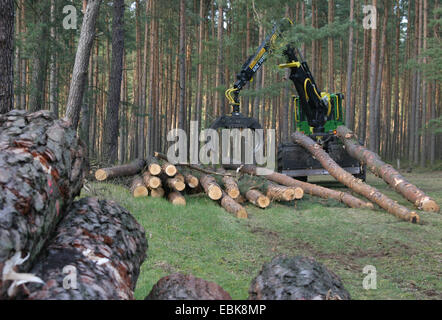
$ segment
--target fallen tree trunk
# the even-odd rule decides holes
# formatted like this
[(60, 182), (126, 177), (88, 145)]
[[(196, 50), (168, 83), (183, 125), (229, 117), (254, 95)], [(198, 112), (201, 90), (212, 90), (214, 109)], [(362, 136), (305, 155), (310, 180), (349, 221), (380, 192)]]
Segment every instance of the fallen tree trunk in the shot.
[(47, 238), (65, 213), (65, 209), (70, 205), (75, 197), (80, 194), (87, 167), (87, 156), (85, 147), (76, 136), (76, 132), (70, 127), (68, 122), (56, 119), (55, 115), (47, 111), (40, 111), (33, 113), (27, 113), (21, 110), (14, 110), (0, 116), (0, 294), (0, 298), (6, 297), (6, 292), (11, 284), (4, 270), (5, 264), (17, 253), (19, 258), (29, 255), (26, 261), (16, 268), (16, 272), (26, 272), (32, 264)]
[(310, 138), (299, 132), (294, 132), (292, 136), (293, 141), (301, 145), (311, 153), (333, 177), (351, 189), (377, 204), (388, 212), (401, 219), (415, 223), (419, 222), (419, 216), (414, 212), (409, 211), (406, 207), (400, 205), (377, 190), (377, 189), (366, 184), (343, 169), (316, 143)]
[(245, 193), (245, 195), (246, 199), (253, 204), (258, 207), (263, 209), (267, 208), (270, 204), (270, 199), (257, 190), (253, 189), (249, 190)]
[(416, 207), (425, 211), (434, 212), (439, 212), (440, 208), (438, 204), (421, 190), (409, 182), (397, 171), (390, 165), (383, 162), (377, 154), (360, 145), (353, 132), (345, 126), (338, 126), (337, 133), (338, 137), (344, 142), (347, 152), (353, 157), (366, 164), (370, 171), (385, 181), (408, 200), (412, 202)]
[(184, 190), (185, 189), (185, 185), (184, 181), (179, 178), (175, 178), (175, 177), (173, 178), (167, 178), (166, 181), (166, 185), (170, 190), (177, 191), (179, 192)]
[(104, 168), (98, 169), (95, 173), (95, 178), (99, 181), (103, 181), (107, 179), (116, 178), (114, 177), (132, 176), (137, 174), (141, 172), (146, 165), (146, 161), (142, 159), (138, 159), (126, 164), (112, 167), (108, 168)]
[(222, 199), (221, 197), (220, 203), (223, 208), (230, 213), (234, 214), (237, 218), (241, 218), (245, 219), (248, 218), (248, 214), (245, 208), (243, 207), (232, 198), (225, 192), (223, 192)]
[(211, 176), (206, 174), (202, 174), (200, 180), (200, 182), (205, 192), (209, 197), (209, 198), (213, 200), (217, 200), (221, 199), (222, 195), (222, 190), (218, 184), (217, 184), (215, 179)]
[(199, 182), (198, 178), (190, 174), (186, 174), (188, 175), (185, 175), (185, 180), (189, 188), (194, 189), (198, 187), (199, 186)]
[(186, 201), (184, 197), (179, 191), (173, 191), (168, 194), (168, 200), (174, 205), (186, 205)]
[(35, 284), (27, 285), (23, 292), (25, 298), (35, 300), (125, 300), (132, 299), (141, 266), (146, 257), (147, 243), (145, 231), (136, 221), (130, 213), (113, 201), (101, 200), (94, 198), (84, 198), (73, 203), (67, 215), (58, 226), (55, 235), (41, 255), (39, 255), (31, 272), (43, 280), (45, 285)]
[(160, 178), (156, 176), (151, 175), (151, 173), (147, 171), (143, 173), (143, 181), (146, 186), (147, 187), (151, 189), (156, 189), (160, 187), (161, 187), (162, 183)]
[[(338, 201), (342, 202), (348, 206), (354, 208), (368, 208), (373, 209), (373, 205), (371, 203), (363, 201), (347, 193), (334, 190), (294, 179), (286, 175), (276, 172), (269, 170), (265, 170), (261, 168), (261, 172), (259, 176), (267, 179), (274, 182), (285, 186), (294, 187), (299, 187), (303, 189), (308, 194), (326, 199), (334, 199)], [(240, 171), (247, 174), (257, 176), (257, 167), (252, 165), (246, 165), (241, 167)]]
[(164, 197), (165, 193), (165, 190), (161, 187), (155, 189), (151, 189), (151, 194), (152, 198), (160, 198)]
[(139, 176), (136, 176), (132, 181), (130, 189), (131, 194), (135, 197), (144, 197), (148, 196), (149, 193), (147, 188), (144, 183), (143, 178)]
[(174, 177), (177, 172), (177, 170), (175, 166), (176, 165), (171, 164), (166, 161), (164, 161), (161, 167), (163, 172), (170, 177)]
[(151, 175), (155, 176), (160, 175), (160, 174), (162, 171), (162, 169), (157, 159), (153, 157), (151, 157), (149, 161), (148, 170), (149, 171)]

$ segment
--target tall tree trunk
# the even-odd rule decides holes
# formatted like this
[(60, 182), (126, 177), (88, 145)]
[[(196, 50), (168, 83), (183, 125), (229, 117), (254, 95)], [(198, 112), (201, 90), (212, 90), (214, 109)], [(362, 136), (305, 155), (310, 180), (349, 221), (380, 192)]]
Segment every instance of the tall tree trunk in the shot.
[(178, 128), (184, 130), (185, 128), (185, 113), (186, 103), (185, 99), (186, 89), (186, 36), (186, 9), (185, 0), (180, 0), (180, 17), (179, 40), (179, 64), (180, 68), (179, 73), (180, 74), (179, 83), (180, 90), (179, 91), (179, 101), (178, 124)]
[[(422, 88), (422, 141), (420, 155), (420, 166), (425, 168), (426, 164), (428, 136), (426, 127), (427, 125), (427, 99), (428, 95), (427, 88), (427, 82), (424, 77)], [(428, 27), (427, 23), (428, 17), (428, 0), (423, 0), (423, 15), (422, 13), (423, 21), (423, 32), (422, 36), (423, 40), (422, 48), (424, 52), (427, 48), (427, 41)], [(424, 57), (423, 62), (424, 66), (427, 62), (427, 59), (428, 58)]]
[[(376, 126), (375, 108), (376, 100), (376, 83), (377, 51), (377, 30), (375, 27), (371, 32), (371, 47), (370, 70), (370, 83), (369, 112), (369, 134), (370, 132), (369, 141), (369, 147), (371, 151), (376, 151), (376, 136), (378, 128)], [(377, 5), (377, 0), (372, 0), (372, 4), (375, 8)]]
[[(335, 91), (334, 78), (335, 71), (334, 68), (334, 41), (331, 35), (328, 39), (328, 92), (332, 93)], [(328, 20), (329, 28), (333, 24), (334, 18), (334, 0), (328, 0)], [(353, 14), (352, 6), (355, 0), (351, 0), (350, 19), (352, 22), (352, 12)], [(352, 38), (353, 31), (352, 27), (350, 27), (350, 33)], [(347, 101), (349, 96), (349, 92), (347, 90), (346, 94), (347, 96)], [(347, 110), (349, 110), (347, 104)]]
[[(349, 43), (347, 67), (346, 93), (346, 126), (352, 129), (354, 128), (354, 118), (351, 116), (354, 115), (354, 101), (352, 101), (352, 96), (351, 92), (352, 84), (353, 60), (353, 53), (354, 49), (353, 42), (354, 32), (353, 27), (354, 26), (350, 25), (349, 38)], [(351, 25), (354, 20), (354, 0), (350, 0), (350, 18), (349, 18)]]
[(86, 13), (84, 16), (75, 60), (67, 105), (65, 118), (70, 120), (75, 130), (78, 126), (81, 105), (83, 97), (90, 54), (95, 34), (95, 25), (102, 0), (89, 0), (87, 6)]
[[(59, 116), (58, 95), (58, 86), (57, 63), (57, 55), (55, 50), (53, 46), (52, 51), (50, 62), (50, 86), (49, 99), (50, 109), (57, 117)], [(55, 24), (55, 13), (56, 7), (55, 0), (51, 0), (51, 7), (50, 11), (51, 19), (51, 26), (50, 31), (51, 41), (57, 43), (57, 36)]]
[(119, 109), (121, 94), (121, 88), (124, 50), (124, 11), (125, 9), (124, 0), (113, 0), (113, 7), (112, 46), (112, 52), (111, 71), (109, 75), (109, 85), (107, 107), (105, 125), (104, 152), (105, 160), (109, 163), (116, 163), (118, 159), (118, 143), (119, 121)]
[(0, 0), (0, 80), (0, 115), (13, 109), (14, 105), (14, 97), (13, 88), (14, 84), (13, 71), (13, 65), (14, 53), (13, 49), (14, 33), (14, 0)]

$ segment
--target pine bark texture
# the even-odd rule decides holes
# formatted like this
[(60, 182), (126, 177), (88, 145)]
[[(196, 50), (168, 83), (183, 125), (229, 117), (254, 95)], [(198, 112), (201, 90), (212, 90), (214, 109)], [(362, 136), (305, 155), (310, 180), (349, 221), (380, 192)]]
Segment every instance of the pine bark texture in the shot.
[(119, 121), (119, 109), (121, 94), (121, 86), (123, 66), (124, 42), (124, 8), (125, 10), (124, 0), (113, 0), (113, 15), (112, 38), (112, 54), (111, 71), (109, 75), (109, 84), (106, 119), (105, 121), (104, 154), (105, 160), (109, 163), (116, 163), (118, 159), (118, 143)]
[(80, 115), (80, 110), (84, 92), (91, 49), (95, 35), (95, 26), (102, 0), (89, 0), (87, 6), (86, 12), (84, 16), (74, 65), (68, 99), (66, 109), (66, 113), (65, 117), (71, 121), (74, 129), (77, 129)]
[[(6, 261), (16, 252), (22, 252), (23, 257), (29, 253), (29, 259), (20, 267), (25, 273), (41, 249), (49, 234), (64, 215), (66, 209), (80, 192), (86, 172), (87, 163), (85, 146), (76, 136), (76, 132), (70, 127), (68, 122), (56, 119), (54, 115), (48, 111), (41, 111), (34, 113), (27, 113), (21, 110), (14, 110), (0, 116), (0, 275)], [(0, 298), (5, 292), (9, 283), (0, 281)]]
[[(260, 176), (281, 185), (292, 187), (299, 187), (305, 191), (308, 194), (326, 199), (334, 199), (345, 204), (350, 207), (355, 208), (368, 208), (372, 209), (373, 205), (369, 202), (365, 202), (347, 193), (334, 190), (323, 187), (294, 179), (286, 175), (276, 172), (270, 171)], [(257, 167), (252, 165), (246, 165), (241, 168), (241, 172), (254, 176), (258, 174)]]
[(277, 256), (270, 262), (263, 265), (262, 269), (259, 273), (252, 281), (249, 291), (249, 300), (347, 300), (351, 299), (350, 295), (344, 287), (340, 278), (321, 264), (317, 262), (312, 258), (297, 256), (298, 257)]
[(145, 300), (231, 300), (230, 295), (222, 288), (214, 282), (210, 282), (200, 278), (197, 278), (192, 275), (185, 275), (177, 273), (163, 277), (154, 285), (151, 291)]
[(235, 215), (237, 218), (241, 218), (245, 219), (248, 218), (248, 214), (245, 208), (238, 203), (231, 197), (225, 192), (223, 192), (222, 199), (221, 197), (220, 203), (223, 208), (228, 212)]
[(379, 155), (359, 145), (354, 133), (343, 125), (337, 128), (337, 135), (345, 144), (347, 152), (353, 157), (364, 163), (374, 174), (383, 179), (397, 191), (414, 204), (418, 208), (426, 211), (437, 212), (441, 209), (438, 204), (421, 190), (409, 182), (397, 171), (390, 165), (385, 163), (380, 159)]
[(293, 141), (301, 145), (312, 154), (333, 177), (351, 189), (377, 204), (388, 212), (403, 220), (409, 221), (415, 223), (419, 222), (419, 216), (414, 212), (409, 211), (406, 207), (400, 205), (377, 190), (377, 189), (366, 184), (343, 169), (316, 143), (310, 138), (299, 132), (295, 132), (292, 136)]
[[(141, 265), (145, 259), (148, 246), (144, 229), (129, 212), (113, 201), (101, 200), (94, 198), (84, 198), (73, 203), (66, 216), (57, 227), (55, 235), (38, 258), (31, 272), (43, 280), (46, 285), (32, 284), (28, 286), (30, 293), (26, 298), (33, 300), (124, 300), (134, 299), (133, 294), (140, 271)], [(77, 273), (77, 289), (65, 289), (63, 285), (66, 274), (62, 270), (67, 266), (73, 266)]]
[(13, 46), (14, 32), (14, 0), (0, 0), (0, 80), (0, 115), (13, 109), (14, 103), (14, 97), (13, 90), (14, 86), (13, 71), (14, 50)]

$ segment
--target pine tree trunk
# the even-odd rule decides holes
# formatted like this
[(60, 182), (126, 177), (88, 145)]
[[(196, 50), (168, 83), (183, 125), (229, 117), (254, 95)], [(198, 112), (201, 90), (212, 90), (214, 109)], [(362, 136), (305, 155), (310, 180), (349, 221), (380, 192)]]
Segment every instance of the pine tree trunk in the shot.
[(360, 146), (353, 132), (343, 126), (339, 126), (337, 132), (338, 135), (345, 144), (347, 152), (353, 157), (366, 164), (369, 169), (376, 175), (382, 178), (393, 188), (404, 196), (408, 200), (414, 204), (417, 208), (432, 212), (438, 212), (440, 208), (434, 200), (429, 197), (421, 190), (407, 181), (405, 178), (390, 165), (383, 162), (378, 155)]
[(186, 104), (185, 100), (186, 86), (186, 51), (186, 21), (185, 12), (186, 6), (184, 0), (180, 0), (180, 15), (179, 52), (179, 64), (180, 68), (179, 73), (180, 74), (179, 83), (180, 90), (179, 91), (179, 102), (178, 125), (179, 129), (185, 130), (185, 114)]
[(118, 159), (118, 140), (119, 118), (119, 110), (121, 94), (121, 89), (123, 65), (124, 43), (124, 13), (125, 9), (124, 0), (113, 0), (112, 53), (111, 71), (109, 75), (109, 89), (105, 124), (104, 151), (104, 159), (109, 163), (116, 163)]
[(83, 99), (84, 90), (88, 67), (90, 54), (95, 34), (95, 26), (102, 0), (89, 0), (87, 6), (86, 13), (84, 16), (80, 34), (80, 38), (78, 43), (78, 47), (75, 59), (68, 99), (66, 109), (66, 113), (65, 118), (71, 121), (73, 128), (77, 130), (80, 114), (80, 110)]
[(259, 172), (258, 168), (252, 165), (246, 165), (241, 167), (241, 172), (244, 173), (255, 176), (257, 175), (261, 176), (266, 179), (285, 186), (292, 187), (299, 187), (305, 191), (308, 194), (326, 199), (334, 199), (340, 202), (344, 203), (348, 206), (354, 208), (373, 208), (372, 204), (361, 200), (347, 193), (334, 190), (323, 187), (316, 185), (304, 182), (294, 179), (286, 175), (276, 172), (262, 172), (263, 170), (261, 167)]
[[(351, 90), (352, 86), (353, 59), (353, 55), (354, 49), (353, 41), (354, 35), (353, 26), (350, 26), (349, 37), (349, 44), (347, 65), (347, 69), (346, 98), (347, 96), (346, 103), (346, 114), (345, 112), (346, 120), (346, 125), (350, 128), (354, 129), (354, 119), (351, 114), (354, 114), (354, 101), (352, 101), (352, 94)], [(350, 0), (350, 23), (353, 23), (354, 17), (354, 0)]]
[[(84, 198), (73, 203), (69, 209), (66, 216), (57, 227), (54, 237), (49, 242), (45, 249), (36, 260), (31, 272), (43, 280), (45, 285), (35, 284), (27, 285), (30, 294), (25, 294), (23, 298), (34, 300), (130, 300), (134, 299), (134, 292), (141, 266), (146, 257), (146, 252), (148, 246), (144, 229), (133, 217), (129, 212), (113, 201), (101, 200), (94, 198)], [(70, 274), (75, 277), (76, 288), (71, 287), (75, 284), (66, 280)]]
[(108, 168), (104, 168), (98, 169), (95, 173), (95, 177), (98, 181), (102, 181), (113, 178), (117, 177), (130, 176), (140, 173), (146, 165), (146, 161), (142, 159), (137, 159), (132, 162), (127, 164), (116, 166)]
[[(80, 192), (86, 172), (87, 161), (86, 157), (87, 151), (82, 143), (76, 137), (76, 133), (65, 120), (56, 120), (52, 113), (45, 111), (30, 113), (20, 110), (14, 110), (0, 116), (0, 207), (2, 208), (0, 234), (0, 275), (5, 265), (5, 261), (11, 258), (15, 252), (21, 252), (24, 258), (29, 253), (29, 259), (21, 266), (19, 271), (26, 272), (57, 223), (65, 214), (65, 210)], [(0, 296), (4, 296), (6, 290), (11, 283), (7, 281), (0, 281)]]
[(419, 216), (414, 212), (409, 211), (407, 208), (397, 203), (381, 193), (376, 189), (366, 184), (343, 169), (316, 143), (310, 138), (299, 132), (295, 132), (292, 136), (293, 141), (301, 145), (311, 153), (333, 177), (351, 189), (377, 204), (388, 212), (403, 220), (409, 221), (415, 223), (419, 222)]

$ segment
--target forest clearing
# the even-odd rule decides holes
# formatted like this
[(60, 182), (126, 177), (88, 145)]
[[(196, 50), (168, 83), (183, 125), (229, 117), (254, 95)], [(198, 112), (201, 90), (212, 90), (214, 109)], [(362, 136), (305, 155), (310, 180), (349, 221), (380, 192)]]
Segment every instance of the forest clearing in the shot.
[[(0, 0), (0, 300), (170, 300), (256, 300), (266, 308), (265, 300), (442, 300), (442, 223), (440, 206), (442, 202), (441, 6), (437, 0), (170, 0), (84, 0), (72, 1)], [(245, 304), (246, 312), (259, 310)]]
[[(233, 299), (246, 299), (251, 279), (256, 276), (263, 263), (278, 254), (313, 256), (340, 275), (353, 299), (441, 299), (442, 286), (440, 281), (441, 251), (441, 224), (440, 213), (422, 213), (425, 224), (416, 225), (401, 221), (379, 209), (374, 212), (368, 209), (353, 209), (333, 200), (324, 200), (307, 195), (295, 205), (274, 204), (264, 211), (248, 204), (249, 220), (237, 219), (203, 195), (186, 196), (187, 206), (176, 207), (164, 199), (146, 198), (134, 198), (129, 195), (129, 190), (120, 185), (93, 182), (88, 192), (84, 191), (82, 196), (95, 196), (117, 201), (130, 211), (145, 228), (149, 239), (149, 257), (143, 265), (135, 294), (136, 299), (143, 299), (157, 280), (165, 275), (177, 272), (188, 273), (218, 283), (231, 294)], [(440, 203), (442, 199), (442, 171), (404, 174), (411, 182), (421, 186)], [(365, 265), (373, 265), (377, 268), (378, 285), (377, 290), (365, 290), (362, 285), (365, 275), (362, 271)], [(368, 175), (369, 183), (400, 203), (406, 205), (406, 201), (378, 178)], [(342, 190), (346, 188), (329, 178), (314, 178), (323, 185)]]

